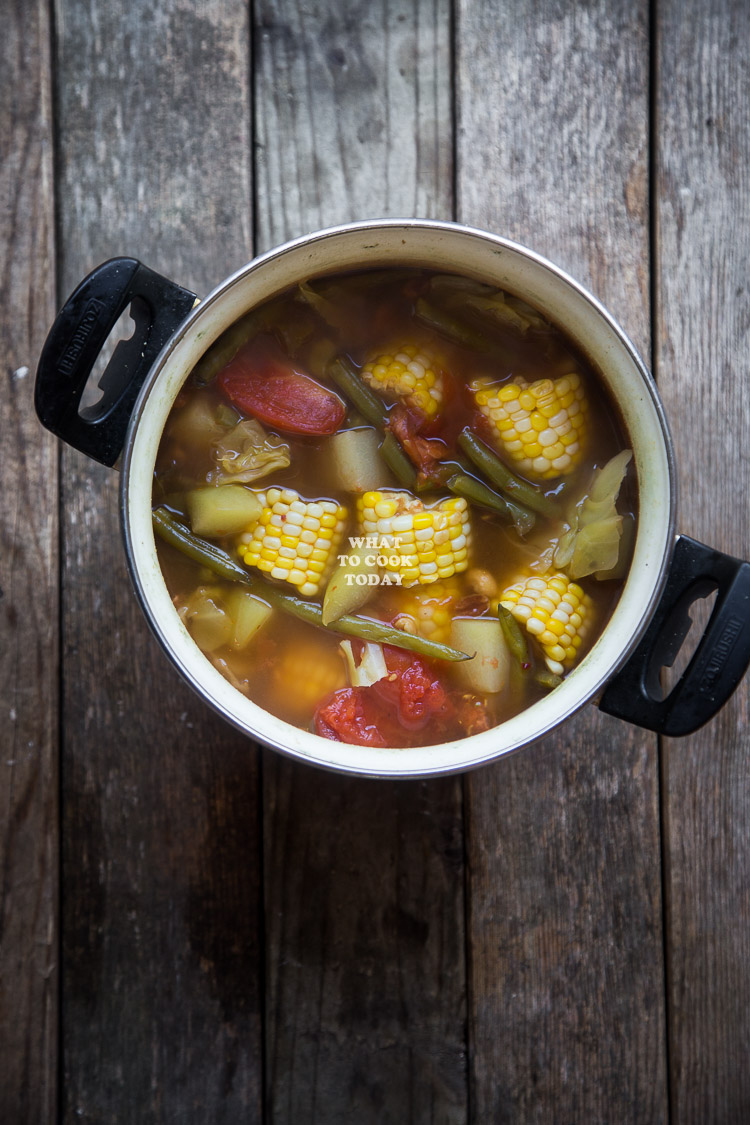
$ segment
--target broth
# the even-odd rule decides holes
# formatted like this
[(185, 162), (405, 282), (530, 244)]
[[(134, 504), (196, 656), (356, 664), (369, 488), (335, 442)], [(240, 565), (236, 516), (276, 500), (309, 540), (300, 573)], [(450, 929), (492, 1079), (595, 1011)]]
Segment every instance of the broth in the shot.
[[(429, 745), (492, 727), (534, 703), (577, 664), (601, 633), (619, 597), (628, 566), (637, 507), (633, 465), (625, 472), (627, 439), (599, 378), (562, 332), (522, 302), (475, 282), (431, 271), (395, 268), (327, 277), (288, 291), (247, 314), (214, 343), (188, 378), (169, 415), (156, 460), (153, 503), (174, 525), (220, 547), (256, 584), (239, 585), (157, 537), (159, 560), (172, 600), (200, 648), (237, 689), (277, 717), (327, 737), (376, 745)], [(341, 634), (335, 617), (326, 627), (293, 617), (272, 597), (274, 590), (320, 607), (328, 584), (339, 582), (348, 615), (390, 624), (408, 635), (457, 650), (462, 636), (478, 646), (474, 661), (448, 660)], [(475, 455), (477, 447), (509, 468), (520, 482), (501, 487)], [(300, 531), (309, 521), (315, 542), (302, 558)], [(217, 499), (240, 510), (216, 516)], [(501, 415), (504, 401), (516, 412), (512, 424)], [(238, 531), (245, 506), (255, 509)]]

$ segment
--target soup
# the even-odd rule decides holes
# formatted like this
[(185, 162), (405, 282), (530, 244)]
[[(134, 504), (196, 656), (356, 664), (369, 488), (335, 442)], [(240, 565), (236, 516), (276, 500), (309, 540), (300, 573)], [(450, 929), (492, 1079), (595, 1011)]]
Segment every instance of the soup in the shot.
[(469, 278), (424, 270), (391, 268), (315, 279), (281, 294), (245, 315), (212, 344), (183, 385), (167, 420), (156, 459), (153, 501), (160, 564), (174, 605), (197, 645), (234, 687), (273, 715), (324, 737), (361, 745), (400, 747), (437, 744), (490, 729), (552, 691), (595, 643), (617, 602), (629, 565), (636, 519), (635, 479), (623, 427), (596, 374), (559, 329), (518, 298)]

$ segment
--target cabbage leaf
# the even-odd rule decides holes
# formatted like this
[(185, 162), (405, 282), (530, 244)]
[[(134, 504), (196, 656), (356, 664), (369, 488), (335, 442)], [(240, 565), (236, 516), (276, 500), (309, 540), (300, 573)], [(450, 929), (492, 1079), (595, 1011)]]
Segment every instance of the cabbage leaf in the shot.
[(208, 476), (210, 483), (249, 483), (267, 475), (275, 470), (287, 468), (291, 462), (289, 445), (276, 435), (269, 435), (256, 419), (244, 419), (219, 439), (215, 447), (216, 467)]
[(568, 509), (565, 529), (561, 535), (554, 553), (554, 565), (564, 570), (574, 581), (591, 574), (604, 576), (616, 568), (619, 558), (623, 518), (617, 511), (616, 502), (632, 456), (632, 450), (623, 450), (595, 472), (588, 488)]

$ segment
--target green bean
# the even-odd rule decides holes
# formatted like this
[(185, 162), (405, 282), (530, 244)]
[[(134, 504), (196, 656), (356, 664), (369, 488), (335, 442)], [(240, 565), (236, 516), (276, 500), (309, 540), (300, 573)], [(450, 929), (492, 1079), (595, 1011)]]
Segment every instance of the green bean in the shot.
[(383, 430), (387, 423), (387, 412), (382, 401), (367, 385), (344, 358), (338, 357), (328, 366), (327, 371), (329, 376), (363, 416), (370, 422)]
[(226, 403), (220, 402), (216, 408), (215, 413), (216, 420), (219, 425), (223, 426), (228, 430), (235, 426), (241, 419), (241, 414)]
[(546, 668), (539, 668), (535, 673), (534, 677), (537, 683), (541, 686), (551, 690), (560, 685), (563, 681), (562, 677), (552, 672)]
[(195, 366), (191, 378), (198, 386), (204, 386), (210, 383), (215, 377), (234, 357), (241, 347), (264, 327), (265, 310), (253, 309), (230, 326), (207, 350)]
[(447, 488), (448, 481), (459, 471), (468, 471), (468, 466), (464, 466), (456, 461), (438, 462), (418, 478), (415, 489), (417, 493), (433, 492), (437, 489)]
[(524, 670), (530, 666), (530, 656), (527, 642), (520, 626), (510, 610), (501, 604), (498, 607), (498, 617), (501, 628), (511, 654)]
[(443, 310), (429, 303), (423, 298), (419, 298), (415, 305), (415, 315), (418, 320), (458, 344), (486, 354), (494, 350), (494, 344), (482, 333), (463, 321), (458, 320)]
[(504, 493), (530, 509), (544, 516), (553, 517), (558, 514), (557, 506), (536, 488), (516, 477), (487, 444), (480, 439), (467, 427), (459, 435), (458, 444), (476, 468), (483, 472), (488, 479)]
[(519, 534), (523, 536), (533, 528), (535, 521), (534, 514), (511, 500), (500, 495), (472, 476), (460, 472), (454, 474), (447, 482), (447, 487), (455, 494), (463, 497), (469, 501), (496, 513), (506, 520), (513, 522)]
[(156, 508), (152, 514), (154, 529), (161, 538), (192, 560), (208, 568), (219, 577), (251, 587), (255, 594), (271, 606), (316, 626), (377, 643), (388, 644), (431, 658), (454, 662), (471, 659), (470, 655), (448, 646), (413, 635), (381, 622), (345, 614), (329, 627), (323, 626), (321, 606), (281, 591), (249, 573), (226, 552), (215, 545), (194, 535), (190, 530), (178, 521), (165, 508)]
[(414, 491), (417, 483), (417, 475), (413, 465), (395, 436), (391, 431), (386, 431), (384, 438), (380, 446), (379, 451), (383, 459), (393, 473), (396, 478), (404, 487)]
[(173, 488), (167, 491), (167, 487), (170, 482), (156, 479), (154, 483), (154, 496), (158, 498), (158, 503), (160, 507), (164, 507), (186, 518), (187, 516), (187, 495), (189, 490), (185, 489), (180, 490)]
[(152, 512), (152, 519), (155, 530), (160, 537), (193, 561), (208, 568), (218, 576), (227, 580), (249, 585), (253, 582), (250, 574), (226, 552), (214, 544), (196, 536), (183, 524), (179, 521), (165, 508), (159, 507)]
[[(525, 671), (530, 667), (532, 662), (526, 638), (520, 625), (511, 612), (501, 604), (498, 607), (498, 617), (501, 628), (511, 654), (517, 661), (521, 669)], [(550, 690), (558, 686), (563, 682), (561, 677), (544, 667), (534, 669), (534, 680), (541, 686)]]
[(471, 659), (470, 655), (445, 645), (416, 636), (379, 621), (345, 614), (327, 628), (322, 622), (322, 609), (319, 605), (282, 592), (260, 580), (253, 579), (253, 587), (258, 596), (278, 608), (311, 624), (365, 640), (399, 647), (427, 657), (455, 662)]

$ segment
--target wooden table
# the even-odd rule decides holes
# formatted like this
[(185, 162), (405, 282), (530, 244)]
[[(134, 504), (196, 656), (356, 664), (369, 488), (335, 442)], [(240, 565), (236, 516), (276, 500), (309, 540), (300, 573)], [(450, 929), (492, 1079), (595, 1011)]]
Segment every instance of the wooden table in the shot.
[(558, 261), (606, 302), (652, 365), (674, 430), (681, 488), (680, 529), (733, 554), (750, 558), (747, 361), (750, 308), (750, 5), (733, 0), (321, 0), (130, 0), (6, 0), (2, 33), (2, 456), (0, 460), (1, 714), (0, 1118), (1, 1122), (390, 1123), (747, 1122), (750, 1118), (750, 682), (706, 729), (677, 743), (659, 739), (589, 708), (542, 744), (467, 776), (398, 784), (331, 776), (257, 748), (224, 725), (178, 680), (150, 635), (129, 587), (118, 525), (117, 476), (60, 445), (39, 427), (32, 408), (33, 369), (58, 305), (87, 270), (112, 255), (128, 253), (202, 294), (257, 252), (298, 234), (349, 219), (400, 214), (453, 218), (507, 235)]

